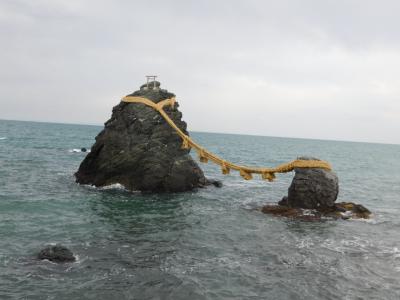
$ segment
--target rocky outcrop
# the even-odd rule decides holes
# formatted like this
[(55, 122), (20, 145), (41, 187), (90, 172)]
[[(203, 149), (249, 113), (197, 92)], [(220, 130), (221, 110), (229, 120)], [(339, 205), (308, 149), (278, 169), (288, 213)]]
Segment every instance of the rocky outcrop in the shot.
[[(338, 195), (339, 189), (338, 177), (333, 171), (315, 168), (296, 168), (295, 175), (288, 190), (288, 195), (278, 202), (278, 205), (266, 205), (260, 209), (263, 213), (286, 217), (301, 220), (311, 221), (320, 220), (323, 218), (345, 219), (354, 218), (369, 218), (371, 212), (362, 205), (348, 202), (335, 203)], [(304, 157), (298, 159), (309, 160), (316, 160), (316, 158)]]
[[(122, 102), (113, 108), (112, 116), (105, 124), (105, 128), (97, 135), (95, 143), (75, 174), (77, 183), (99, 186), (105, 186), (118, 183), (130, 190), (135, 190), (157, 192), (179, 192), (186, 191), (209, 184), (202, 171), (189, 154), (190, 150), (181, 148), (182, 140), (160, 115), (157, 111), (140, 103), (128, 103)], [(129, 95), (145, 97), (156, 103), (176, 95), (160, 88), (160, 82), (155, 82), (148, 86), (144, 84), (141, 89)], [(180, 129), (187, 134), (186, 124), (182, 119), (182, 114), (178, 109), (178, 103), (173, 107), (164, 107), (165, 111)]]
[(323, 219), (361, 219), (359, 218), (366, 219), (370, 217), (371, 213), (368, 209), (361, 205), (350, 202), (342, 202), (336, 203), (331, 207), (323, 208), (308, 209), (296, 208), (283, 205), (266, 205), (261, 208), (262, 213), (271, 214), (277, 216), (285, 217), (297, 220), (310, 221), (319, 221)]
[[(324, 169), (312, 168), (297, 168), (295, 171), (295, 175), (288, 190), (288, 196), (283, 198), (278, 204), (296, 208), (303, 208), (308, 209), (333, 207), (338, 195), (339, 189), (338, 178), (336, 174), (332, 171)], [(316, 158), (306, 157), (301, 157), (298, 159), (307, 160), (317, 160)]]
[(49, 246), (39, 252), (38, 257), (38, 258), (42, 260), (46, 259), (51, 261), (60, 263), (65, 262), (71, 262), (75, 261), (75, 257), (74, 257), (72, 252), (67, 248), (61, 245), (58, 244), (54, 246)]

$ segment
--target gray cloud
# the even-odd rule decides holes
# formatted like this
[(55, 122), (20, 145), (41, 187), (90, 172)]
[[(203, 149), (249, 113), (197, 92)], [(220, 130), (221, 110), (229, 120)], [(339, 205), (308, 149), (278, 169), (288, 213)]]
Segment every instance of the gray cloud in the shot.
[(109, 117), (112, 106), (118, 103), (120, 97), (136, 89), (144, 80), (144, 75), (154, 73), (159, 75), (163, 86), (176, 93), (190, 130), (268, 135), (399, 143), (400, 117), (400, 36), (398, 32), (400, 21), (397, 16), (400, 6), (398, 1), (164, 1), (70, 1), (39, 0), (33, 1), (3, 0), (0, 4), (0, 33), (2, 44), (0, 51), (0, 118), (78, 123), (102, 123)]

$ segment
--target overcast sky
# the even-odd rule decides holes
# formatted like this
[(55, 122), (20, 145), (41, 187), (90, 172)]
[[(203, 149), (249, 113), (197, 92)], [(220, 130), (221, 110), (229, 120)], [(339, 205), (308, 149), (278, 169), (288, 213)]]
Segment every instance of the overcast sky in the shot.
[(163, 87), (176, 94), (189, 130), (294, 137), (394, 143), (400, 143), (400, 1), (369, 0), (323, 0), (236, 1), (232, 0), (133, 1), (69, 0), (0, 0), (0, 119), (28, 120), (91, 124), (103, 124), (110, 116), (112, 107), (118, 103), (121, 97), (137, 89), (145, 80), (144, 75), (157, 74)]

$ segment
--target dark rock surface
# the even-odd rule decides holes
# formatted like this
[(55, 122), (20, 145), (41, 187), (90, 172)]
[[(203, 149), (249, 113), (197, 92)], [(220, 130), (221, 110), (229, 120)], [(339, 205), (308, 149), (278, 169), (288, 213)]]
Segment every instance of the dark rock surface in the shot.
[[(95, 143), (75, 174), (77, 183), (103, 186), (118, 183), (130, 190), (135, 190), (155, 192), (177, 192), (186, 191), (209, 184), (202, 171), (189, 154), (189, 150), (181, 148), (182, 140), (176, 133), (155, 110), (140, 103), (126, 103), (122, 102), (113, 108), (112, 116), (105, 124), (105, 128), (97, 135)], [(156, 103), (174, 96), (166, 90), (159, 88), (160, 84), (156, 81), (155, 88), (153, 82), (148, 89), (146, 84), (142, 85), (140, 90), (129, 95), (146, 97)], [(178, 109), (178, 103), (173, 107), (164, 107), (166, 112), (181, 130), (187, 134), (185, 122), (181, 120), (182, 114)]]
[(358, 204), (350, 202), (339, 202), (341, 203), (336, 203), (334, 207), (334, 211), (341, 212), (342, 214), (342, 218), (346, 219), (347, 218), (362, 218), (367, 219), (370, 217), (371, 213), (367, 208), (360, 204)]
[(58, 244), (54, 246), (49, 246), (39, 252), (38, 257), (40, 259), (46, 259), (55, 262), (71, 262), (75, 261), (75, 257), (74, 257), (72, 252), (67, 248), (61, 245)]
[(219, 180), (212, 179), (208, 179), (208, 184), (212, 185), (219, 188), (223, 186), (222, 182)]
[[(288, 196), (283, 198), (279, 203), (281, 205), (297, 208), (311, 209), (333, 207), (338, 195), (339, 190), (338, 177), (333, 171), (322, 169), (312, 168), (308, 169), (304, 168), (295, 169), (295, 175), (288, 190)], [(304, 157), (300, 157), (299, 159), (314, 159), (316, 158)]]
[(368, 209), (361, 205), (350, 202), (342, 202), (334, 204), (334, 206), (325, 208), (309, 209), (296, 208), (283, 205), (266, 205), (261, 208), (261, 211), (264, 213), (273, 215), (277, 216), (286, 217), (292, 219), (306, 221), (320, 221), (326, 219), (345, 219), (343, 220), (352, 219), (366, 219), (370, 218), (371, 213)]

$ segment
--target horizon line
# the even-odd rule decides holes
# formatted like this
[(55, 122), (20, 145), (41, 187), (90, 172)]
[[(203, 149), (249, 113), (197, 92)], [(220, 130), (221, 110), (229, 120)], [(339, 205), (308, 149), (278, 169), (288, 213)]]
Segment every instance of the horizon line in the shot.
[[(234, 135), (254, 136), (259, 137), (282, 138), (292, 139), (313, 140), (319, 141), (338, 142), (357, 143), (376, 144), (391, 145), (400, 146), (400, 143), (394, 143), (382, 142), (349, 140), (335, 139), (313, 138), (302, 137), (284, 136), (275, 136), (258, 134), (244, 133), (220, 132), (209, 131), (195, 130), (191, 130), (188, 132), (201, 133), (221, 134)], [(24, 120), (6, 119), (1, 119), (0, 117), (0, 121), (23, 122), (40, 123), (49, 124), (70, 125), (85, 126), (89, 126), (104, 127), (104, 124), (82, 123), (59, 122), (51, 121)]]

